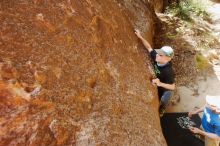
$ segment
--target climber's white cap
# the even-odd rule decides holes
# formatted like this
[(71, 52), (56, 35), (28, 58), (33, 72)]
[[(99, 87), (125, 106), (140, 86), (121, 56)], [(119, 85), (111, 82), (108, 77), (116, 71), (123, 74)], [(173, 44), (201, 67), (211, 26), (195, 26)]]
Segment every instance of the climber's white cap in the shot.
[(168, 46), (164, 46), (160, 49), (155, 49), (155, 50), (158, 54), (162, 54), (167, 56), (171, 58), (174, 56), (174, 52), (172, 48), (173, 47)]

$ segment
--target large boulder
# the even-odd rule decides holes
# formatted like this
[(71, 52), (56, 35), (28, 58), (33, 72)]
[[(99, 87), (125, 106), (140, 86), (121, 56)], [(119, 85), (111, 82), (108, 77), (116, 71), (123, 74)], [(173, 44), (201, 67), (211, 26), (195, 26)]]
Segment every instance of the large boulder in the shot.
[(149, 2), (153, 5), (155, 12), (160, 13), (162, 13), (164, 10), (164, 5), (166, 4), (167, 0), (149, 0)]
[(148, 40), (152, 42), (155, 16), (148, 3), (141, 0), (132, 1), (128, 0), (119, 1), (105, 0), (87, 0), (83, 1), (75, 0), (53, 0), (49, 1), (39, 0), (27, 1), (1, 0), (0, 5), (0, 127), (0, 145), (4, 146), (11, 145), (76, 145), (80, 146), (95, 145), (122, 145), (165, 146), (166, 142), (161, 131), (158, 113), (158, 101), (155, 86), (150, 83), (153, 76), (152, 68), (147, 53), (141, 43), (134, 34), (134, 28), (138, 28)]

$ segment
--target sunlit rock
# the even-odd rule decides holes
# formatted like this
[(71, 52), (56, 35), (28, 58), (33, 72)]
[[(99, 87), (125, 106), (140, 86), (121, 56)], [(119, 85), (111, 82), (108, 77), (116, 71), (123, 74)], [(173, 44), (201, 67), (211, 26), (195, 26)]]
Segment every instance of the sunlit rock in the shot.
[(102, 1), (92, 0), (80, 1), (76, 0), (56, 1), (9, 1), (0, 1), (0, 20), (1, 24), (0, 31), (0, 104), (0, 145), (76, 145), (80, 146), (95, 145), (131, 145), (164, 146), (166, 143), (161, 131), (158, 113), (158, 103), (155, 86), (151, 85), (153, 74), (149, 58), (143, 46), (134, 34), (134, 28), (140, 29), (144, 36), (151, 42), (154, 32), (154, 19), (155, 15), (147, 1), (138, 0), (134, 1), (127, 0), (119, 1), (106, 0)]

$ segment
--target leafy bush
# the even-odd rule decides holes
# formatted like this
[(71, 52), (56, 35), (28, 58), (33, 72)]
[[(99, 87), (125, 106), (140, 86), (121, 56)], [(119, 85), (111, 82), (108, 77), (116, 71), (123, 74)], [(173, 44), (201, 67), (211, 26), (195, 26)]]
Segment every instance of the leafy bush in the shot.
[(196, 57), (196, 59), (197, 69), (202, 70), (207, 69), (209, 67), (209, 63), (207, 59), (202, 55), (201, 54), (197, 54)]
[(174, 3), (169, 6), (166, 12), (174, 14), (174, 15), (179, 17), (183, 20), (188, 21), (192, 21), (191, 14), (196, 14), (194, 15), (199, 16), (205, 19), (208, 17), (208, 13), (206, 11), (206, 7), (208, 4), (207, 0), (183, 0), (178, 3)]

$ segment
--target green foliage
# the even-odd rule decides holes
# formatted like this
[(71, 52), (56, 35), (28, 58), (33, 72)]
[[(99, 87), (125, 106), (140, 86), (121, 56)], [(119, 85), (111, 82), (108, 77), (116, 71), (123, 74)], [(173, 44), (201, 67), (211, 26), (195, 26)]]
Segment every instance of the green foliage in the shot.
[(166, 34), (166, 37), (170, 39), (175, 39), (177, 36), (177, 34), (173, 34), (170, 33)]
[(191, 7), (189, 4), (190, 3), (184, 2), (180, 2), (178, 6), (177, 7), (177, 11), (176, 15), (180, 17), (182, 19), (187, 21), (191, 21), (192, 19), (190, 17), (190, 12), (192, 8)]
[(206, 0), (190, 0), (190, 3), (192, 7), (192, 11), (198, 16), (202, 17), (204, 19), (208, 18), (209, 15), (208, 14), (206, 11), (207, 7), (209, 4), (210, 3)]
[(197, 69), (202, 70), (207, 69), (209, 66), (208, 60), (202, 55), (201, 54), (197, 54), (196, 57), (196, 59)]
[(208, 18), (208, 13), (205, 11), (208, 4), (207, 0), (183, 0), (178, 3), (174, 3), (168, 8), (167, 13), (171, 13), (179, 17), (183, 20), (188, 21), (192, 21), (191, 15), (193, 14), (197, 16), (202, 17), (204, 19)]

